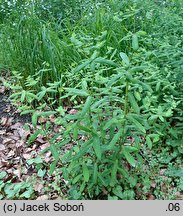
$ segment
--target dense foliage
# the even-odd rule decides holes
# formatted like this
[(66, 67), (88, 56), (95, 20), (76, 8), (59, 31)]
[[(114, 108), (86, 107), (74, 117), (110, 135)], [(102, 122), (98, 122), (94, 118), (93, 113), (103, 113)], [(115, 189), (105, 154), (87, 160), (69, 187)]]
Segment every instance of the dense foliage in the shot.
[[(146, 194), (151, 190), (152, 182), (156, 181), (157, 186), (154, 192), (156, 199), (174, 199), (173, 190), (183, 190), (182, 158), (183, 150), (183, 32), (183, 13), (181, 1), (177, 0), (157, 1), (153, 0), (94, 0), (62, 0), (46, 1), (42, 0), (28, 1), (1, 0), (0, 11), (0, 67), (3, 75), (5, 71), (11, 70), (11, 81), (3, 83), (12, 90), (11, 100), (16, 103), (23, 114), (32, 114), (32, 124), (36, 127), (39, 123), (39, 118), (54, 115), (56, 124), (63, 128), (59, 134), (51, 130), (51, 123), (42, 124), (29, 139), (28, 143), (31, 144), (39, 133), (48, 137), (50, 147), (46, 150), (52, 152), (53, 160), (49, 168), (50, 175), (61, 171), (63, 177), (67, 183), (69, 199), (147, 199)], [(165, 192), (161, 191), (161, 184), (166, 184), (173, 188)], [(166, 168), (165, 174), (167, 178), (159, 177), (160, 168)], [(74, 114), (67, 114), (67, 106), (75, 110)], [(73, 144), (69, 150), (65, 150), (66, 144)], [(60, 135), (62, 139), (57, 139)]]

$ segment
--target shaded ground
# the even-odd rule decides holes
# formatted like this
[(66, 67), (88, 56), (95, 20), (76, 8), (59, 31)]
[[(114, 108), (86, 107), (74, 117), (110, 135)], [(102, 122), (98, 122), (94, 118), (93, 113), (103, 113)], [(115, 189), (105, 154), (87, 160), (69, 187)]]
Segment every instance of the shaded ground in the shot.
[[(12, 105), (8, 99), (8, 92), (4, 87), (0, 87), (0, 173), (5, 172), (2, 183), (0, 180), (0, 199), (10, 199), (14, 198), (19, 199), (63, 199), (67, 197), (67, 182), (65, 182), (59, 169), (55, 172), (56, 174), (49, 175), (49, 165), (52, 160), (51, 152), (49, 150), (40, 157), (40, 152), (50, 146), (47, 140), (41, 135), (38, 136), (31, 145), (28, 145), (28, 139), (35, 131), (31, 123), (31, 116), (27, 115), (21, 116), (18, 110)], [(157, 199), (152, 194), (157, 184), (152, 185), (151, 190), (146, 199)], [(183, 199), (182, 191), (177, 194), (177, 199)], [(23, 190), (15, 190), (16, 186), (23, 188)], [(58, 128), (53, 128), (54, 132), (57, 132)], [(7, 186), (12, 189), (9, 191), (7, 190)], [(163, 186), (162, 191), (167, 188)], [(164, 174), (164, 169), (160, 171)], [(68, 112), (73, 112), (73, 109)], [(67, 150), (67, 145), (64, 149)], [(41, 165), (39, 168), (40, 163), (45, 165)]]
[[(54, 190), (49, 187), (54, 179), (54, 175), (50, 176), (47, 174), (44, 175), (44, 179), (37, 176), (38, 169), (35, 165), (35, 158), (39, 155), (41, 151), (48, 147), (49, 147), (49, 143), (43, 137), (38, 135), (33, 144), (28, 146), (27, 141), (30, 136), (34, 133), (34, 129), (30, 122), (31, 122), (31, 118), (29, 115), (25, 115), (21, 116), (19, 112), (15, 107), (11, 105), (8, 99), (8, 92), (6, 92), (4, 87), (0, 87), (0, 174), (2, 173), (5, 175), (1, 183), (0, 180), (0, 198), (10, 199), (15, 198), (19, 199), (22, 193), (24, 193), (31, 188), (32, 194), (29, 196), (22, 196), (22, 198), (37, 199), (52, 199)], [(42, 155), (44, 156), (39, 158), (41, 164), (42, 163), (49, 164), (52, 159), (50, 151)], [(28, 188), (25, 187), (22, 191), (18, 190), (17, 197), (13, 192), (17, 192), (15, 189), (16, 185), (21, 187), (25, 181)], [(11, 193), (6, 190), (9, 186), (11, 189)], [(58, 197), (58, 192), (53, 196)], [(47, 187), (47, 193), (45, 187)]]

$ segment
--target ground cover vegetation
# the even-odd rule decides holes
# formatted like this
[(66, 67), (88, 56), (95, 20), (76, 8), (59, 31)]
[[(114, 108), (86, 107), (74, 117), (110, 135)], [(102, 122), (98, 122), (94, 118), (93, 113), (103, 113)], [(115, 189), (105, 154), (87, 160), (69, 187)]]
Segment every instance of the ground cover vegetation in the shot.
[[(181, 0), (170, 0), (164, 1), (152, 0), (53, 0), (33, 0), (29, 1), (13, 0), (0, 0), (0, 60), (1, 88), (2, 98), (9, 96), (10, 101), (20, 112), (19, 118), (24, 116), (28, 119), (19, 133), (21, 139), (21, 130), (28, 132), (23, 144), (24, 149), (29, 149), (26, 154), (19, 150), (19, 166), (10, 174), (13, 165), (5, 166), (5, 159), (0, 162), (0, 199), (36, 199), (40, 197), (51, 199), (51, 193), (55, 194), (56, 198), (69, 199), (182, 199), (183, 183), (183, 36), (183, 11)], [(1, 129), (7, 126), (7, 118), (1, 118)], [(0, 151), (7, 151), (6, 141), (2, 141)], [(24, 173), (27, 166), (29, 171), (29, 179)], [(14, 154), (7, 164), (12, 164)], [(5, 136), (5, 132), (0, 135)]]

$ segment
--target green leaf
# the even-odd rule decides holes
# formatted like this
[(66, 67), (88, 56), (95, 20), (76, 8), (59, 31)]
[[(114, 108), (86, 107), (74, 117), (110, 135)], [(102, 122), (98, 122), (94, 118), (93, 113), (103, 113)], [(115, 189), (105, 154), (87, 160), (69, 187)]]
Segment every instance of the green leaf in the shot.
[(141, 30), (136, 33), (138, 36), (146, 36), (147, 34), (147, 32)]
[(74, 72), (72, 73), (76, 73), (83, 69), (90, 64), (91, 60), (86, 60), (72, 71)]
[(76, 160), (80, 158), (85, 154), (86, 154), (89, 149), (91, 146), (93, 139), (90, 139), (90, 140), (84, 143), (80, 149), (79, 153), (75, 155), (72, 159), (72, 160)]
[(152, 149), (152, 142), (149, 136), (147, 136), (146, 139), (147, 144), (149, 149)]
[(93, 142), (93, 147), (96, 155), (99, 160), (101, 160), (102, 152), (100, 142), (100, 138), (97, 136), (95, 136)]
[(39, 164), (43, 162), (42, 158), (41, 157), (37, 157), (37, 158), (30, 159), (26, 161), (28, 165), (29, 164), (30, 165), (36, 163), (34, 164)]
[(45, 95), (47, 91), (45, 90), (40, 92), (37, 94), (37, 98), (39, 102)]
[(135, 98), (139, 101), (141, 101), (141, 96), (139, 92), (135, 91), (134, 94)]
[(133, 34), (132, 37), (132, 47), (134, 51), (138, 50), (139, 47), (138, 38), (137, 34)]
[(23, 102), (25, 100), (26, 92), (24, 89), (21, 94), (21, 96), (20, 101)]
[(146, 133), (146, 130), (145, 129), (136, 119), (129, 115), (127, 115), (127, 119), (131, 122), (135, 124), (133, 125), (137, 126), (135, 127), (141, 131), (141, 132)]
[(38, 113), (36, 111), (32, 116), (32, 123), (34, 127), (36, 127), (38, 119)]
[(96, 163), (94, 165), (93, 178), (93, 182), (95, 185), (97, 181), (98, 171), (98, 167)]
[(50, 147), (50, 150), (55, 160), (58, 161), (59, 160), (59, 156), (60, 156), (59, 152), (56, 146), (54, 146), (56, 145), (52, 143)]
[(24, 197), (28, 199), (29, 199), (34, 192), (33, 187), (29, 187), (28, 190), (27, 190), (23, 193), (19, 196), (21, 197)]
[(27, 91), (26, 96), (34, 99), (38, 99), (37, 95), (34, 94), (30, 92), (28, 92)]
[(124, 147), (122, 152), (126, 159), (130, 164), (131, 166), (135, 167), (136, 163), (134, 157), (129, 153), (128, 149), (127, 149)]
[(65, 90), (69, 92), (71, 95), (84, 96), (89, 96), (89, 94), (86, 90), (71, 88), (65, 88)]
[(49, 175), (52, 175), (56, 167), (58, 161), (54, 160), (56, 161), (53, 161), (50, 165)]
[(42, 116), (46, 117), (56, 113), (56, 111), (49, 111), (45, 112), (42, 112), (38, 114), (38, 116)]
[(36, 110), (25, 110), (21, 112), (20, 115), (24, 115), (27, 114), (32, 113)]
[(140, 109), (132, 93), (131, 92), (129, 93), (128, 94), (129, 101), (134, 111), (138, 114), (140, 114)]
[(120, 51), (120, 56), (123, 61), (125, 64), (125, 65), (129, 66), (130, 65), (130, 61), (128, 57), (125, 53), (121, 52)]
[(89, 110), (93, 100), (93, 97), (89, 96), (88, 96), (84, 106), (80, 114), (80, 116), (82, 116), (83, 117)]
[(37, 130), (32, 134), (31, 134), (28, 140), (28, 145), (29, 145), (34, 141), (35, 141), (38, 136), (41, 132), (41, 129), (38, 130)]
[(116, 196), (122, 199), (123, 197), (123, 193), (122, 192), (123, 190), (121, 186), (119, 185), (115, 187), (112, 191)]
[(81, 179), (82, 175), (83, 174), (81, 174), (77, 175), (73, 180), (72, 183), (75, 184)]
[(73, 139), (76, 141), (78, 138), (78, 127), (76, 125), (73, 130)]
[(115, 145), (119, 140), (120, 136), (121, 137), (123, 129), (121, 128), (114, 136), (107, 147), (107, 150), (109, 150), (113, 149)]
[(73, 44), (78, 47), (82, 46), (83, 44), (83, 43), (74, 37), (77, 36), (73, 33), (71, 38), (70, 39)]
[(118, 200), (118, 197), (116, 196), (112, 196), (108, 195), (108, 200)]
[(105, 64), (110, 65), (116, 67), (118, 66), (114, 61), (105, 59), (101, 57), (99, 57), (95, 59), (94, 62), (102, 64)]
[(112, 126), (115, 122), (114, 118), (113, 118), (108, 121), (106, 121), (108, 122), (104, 125), (103, 130), (106, 130)]
[(92, 130), (89, 128), (83, 125), (77, 124), (78, 129), (85, 131), (85, 132), (92, 133)]
[(106, 187), (108, 186), (108, 184), (106, 180), (102, 175), (101, 173), (98, 173), (98, 177), (102, 184), (103, 185)]
[(2, 179), (8, 174), (4, 171), (1, 171), (0, 174), (0, 179)]
[(113, 186), (115, 185), (117, 181), (116, 176), (118, 168), (118, 160), (115, 160), (113, 167), (111, 171), (111, 180), (110, 185)]
[(90, 174), (87, 166), (84, 162), (83, 164), (82, 168), (83, 166), (83, 171), (84, 181), (87, 182), (89, 181)]
[(40, 169), (39, 169), (37, 175), (42, 178), (42, 176), (43, 178), (46, 172), (45, 168), (44, 170)]
[(82, 193), (84, 190), (86, 186), (86, 184), (87, 183), (83, 182), (80, 187), (79, 191)]

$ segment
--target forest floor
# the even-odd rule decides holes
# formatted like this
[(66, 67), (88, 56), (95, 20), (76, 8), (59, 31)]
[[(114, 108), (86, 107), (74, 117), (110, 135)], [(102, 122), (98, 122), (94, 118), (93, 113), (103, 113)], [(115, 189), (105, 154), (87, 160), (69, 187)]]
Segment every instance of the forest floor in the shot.
[[(37, 176), (37, 170), (33, 163), (38, 165), (40, 152), (48, 147), (49, 147), (49, 143), (45, 140), (43, 136), (39, 135), (35, 140), (33, 144), (29, 145), (27, 143), (29, 137), (34, 133), (34, 129), (31, 123), (31, 115), (20, 115), (20, 111), (11, 104), (8, 98), (9, 93), (4, 86), (0, 86), (0, 171), (3, 172), (3, 171), (7, 173), (6, 177), (3, 181), (4, 184), (13, 184), (15, 185), (21, 182), (30, 182), (34, 181), (33, 188), (36, 199), (54, 199), (58, 198), (58, 191), (54, 194), (54, 189), (49, 188), (49, 183), (54, 182), (55, 175), (50, 176), (46, 173), (43, 178)], [(45, 164), (49, 164), (52, 159), (51, 152), (47, 152), (41, 159)], [(38, 158), (37, 163), (35, 158), (39, 157)], [(66, 191), (63, 192), (66, 193)]]
[[(11, 104), (8, 98), (10, 93), (4, 86), (0, 86), (0, 153), (0, 172), (4, 171), (8, 174), (4, 180), (4, 184), (17, 184), (23, 182), (34, 182), (33, 186), (34, 194), (33, 199), (41, 200), (50, 199), (64, 199), (67, 195), (67, 184), (64, 180), (60, 172), (57, 176), (53, 175), (49, 175), (48, 168), (49, 164), (52, 160), (51, 152), (49, 151), (45, 153), (43, 157), (40, 158), (45, 165), (44, 169), (41, 166), (41, 170), (46, 170), (45, 171), (43, 179), (42, 173), (38, 175), (38, 168), (32, 164), (39, 165), (39, 159), (41, 151), (49, 147), (49, 143), (44, 136), (40, 135), (37, 137), (31, 145), (28, 145), (28, 140), (35, 130), (31, 123), (31, 115), (20, 115), (20, 111)], [(177, 192), (177, 199), (183, 199), (183, 192)], [(156, 199), (154, 195), (149, 194), (147, 199)], [(164, 174), (164, 168), (159, 172)], [(38, 158), (38, 160), (36, 163), (36, 158)], [(55, 185), (52, 183), (55, 182)]]

